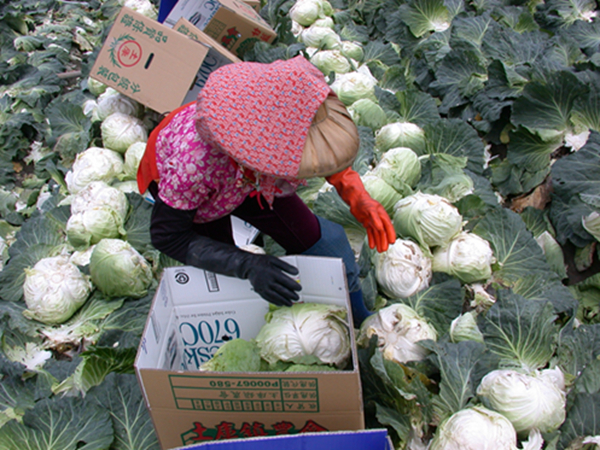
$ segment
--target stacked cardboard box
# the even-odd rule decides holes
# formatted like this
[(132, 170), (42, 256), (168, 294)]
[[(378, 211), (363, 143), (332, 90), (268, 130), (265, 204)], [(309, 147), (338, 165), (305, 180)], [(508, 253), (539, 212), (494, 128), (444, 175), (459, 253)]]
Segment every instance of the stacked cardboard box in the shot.
[[(119, 13), (90, 73), (91, 77), (100, 81), (144, 105), (162, 114), (167, 113), (184, 104), (194, 100), (210, 74), (223, 65), (241, 61), (234, 53), (242, 54), (249, 49), (260, 39), (270, 43), (276, 35), (252, 8), (239, 0), (213, 0), (211, 15), (203, 31), (193, 23), (184, 14), (179, 14), (176, 21), (169, 26), (150, 19), (124, 6)], [(196, 1), (192, 4), (200, 8), (205, 7), (208, 2)], [(175, 15), (179, 4), (188, 0), (182, 0), (174, 6)]]
[(252, 7), (240, 0), (179, 0), (171, 10), (165, 21), (166, 26), (174, 26), (182, 18), (187, 19), (206, 34), (210, 36), (237, 56), (241, 57), (259, 41), (270, 43), (275, 39), (276, 33), (262, 17)]
[(182, 17), (174, 26), (174, 30), (187, 36), (192, 39), (209, 47), (209, 51), (203, 61), (192, 86), (186, 95), (183, 102), (184, 104), (193, 101), (197, 98), (199, 92), (207, 81), (209, 75), (217, 69), (225, 65), (236, 62), (242, 61), (225, 48), (217, 43), (216, 41), (195, 27), (192, 23)]

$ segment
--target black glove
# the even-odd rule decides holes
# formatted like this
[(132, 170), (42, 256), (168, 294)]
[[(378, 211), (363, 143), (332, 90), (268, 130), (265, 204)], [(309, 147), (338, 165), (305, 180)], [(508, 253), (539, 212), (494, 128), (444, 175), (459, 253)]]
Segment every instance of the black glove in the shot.
[(186, 264), (220, 274), (249, 280), (257, 293), (266, 300), (278, 306), (292, 306), (292, 300), (298, 300), (299, 296), (297, 292), (301, 290), (300, 284), (283, 272), (295, 275), (299, 273), (297, 268), (271, 255), (260, 255), (241, 250), (233, 245), (220, 242), (204, 236), (196, 236), (189, 245), (186, 256)]

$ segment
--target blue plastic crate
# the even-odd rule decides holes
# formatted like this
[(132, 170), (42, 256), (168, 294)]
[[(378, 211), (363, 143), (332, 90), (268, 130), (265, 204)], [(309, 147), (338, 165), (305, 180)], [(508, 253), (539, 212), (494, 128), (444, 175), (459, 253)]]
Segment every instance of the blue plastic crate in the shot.
[(214, 441), (182, 447), (178, 450), (302, 450), (393, 450), (393, 446), (385, 429), (371, 429), (359, 431), (305, 433), (292, 435), (285, 435)]

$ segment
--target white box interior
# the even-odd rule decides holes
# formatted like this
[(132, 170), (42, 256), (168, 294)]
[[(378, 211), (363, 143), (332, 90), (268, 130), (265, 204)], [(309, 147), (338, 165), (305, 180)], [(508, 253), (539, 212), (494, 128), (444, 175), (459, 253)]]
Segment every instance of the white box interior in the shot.
[[(269, 309), (269, 303), (254, 292), (249, 281), (219, 275), (189, 266), (166, 268), (151, 309), (138, 354), (136, 365), (138, 369), (160, 369), (174, 371), (196, 371), (201, 363), (207, 361), (223, 343), (234, 338), (253, 339), (265, 322), (265, 316)], [(349, 308), (346, 280), (342, 260), (337, 258), (290, 256), (282, 258), (299, 269), (298, 281), (302, 284), (299, 301), (333, 304)], [(350, 333), (354, 349), (354, 334)], [(352, 323), (350, 310), (347, 319)]]

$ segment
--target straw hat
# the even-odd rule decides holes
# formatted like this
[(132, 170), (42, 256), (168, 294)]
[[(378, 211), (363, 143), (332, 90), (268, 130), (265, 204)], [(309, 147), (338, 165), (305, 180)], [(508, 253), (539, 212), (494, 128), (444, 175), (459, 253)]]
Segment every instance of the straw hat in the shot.
[(305, 144), (303, 148), (302, 157), (297, 177), (306, 178), (331, 175), (352, 165), (359, 147), (359, 137), (357, 128), (345, 106), (334, 94), (328, 96), (317, 111), (309, 129)]

